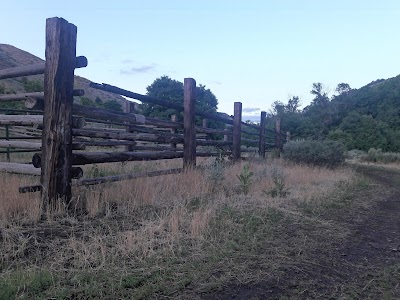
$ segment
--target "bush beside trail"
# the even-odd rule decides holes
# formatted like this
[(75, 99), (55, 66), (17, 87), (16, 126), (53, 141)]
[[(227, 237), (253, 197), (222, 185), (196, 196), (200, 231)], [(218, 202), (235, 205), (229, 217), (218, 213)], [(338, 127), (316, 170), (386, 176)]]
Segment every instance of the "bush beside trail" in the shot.
[(335, 168), (342, 164), (345, 160), (345, 148), (343, 144), (339, 142), (335, 141), (328, 140), (324, 141), (304, 140), (297, 140), (285, 144), (283, 148), (284, 158), (295, 163), (299, 163), (316, 166), (323, 166), (331, 168)]

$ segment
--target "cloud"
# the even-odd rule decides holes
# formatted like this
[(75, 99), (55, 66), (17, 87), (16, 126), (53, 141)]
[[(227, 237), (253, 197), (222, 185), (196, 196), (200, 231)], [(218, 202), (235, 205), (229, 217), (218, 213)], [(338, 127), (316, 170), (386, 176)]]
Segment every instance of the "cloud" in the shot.
[(134, 61), (130, 59), (126, 59), (122, 61), (122, 64), (129, 64), (134, 62)]
[(259, 108), (253, 108), (245, 107), (247, 108), (243, 108), (242, 111), (242, 112), (247, 113), (252, 113), (257, 112), (262, 110)]
[(150, 72), (154, 70), (156, 66), (155, 64), (150, 64), (152, 65), (147, 65), (137, 66), (126, 68), (120, 70), (120, 73), (126, 75), (130, 75), (140, 73), (146, 73)]

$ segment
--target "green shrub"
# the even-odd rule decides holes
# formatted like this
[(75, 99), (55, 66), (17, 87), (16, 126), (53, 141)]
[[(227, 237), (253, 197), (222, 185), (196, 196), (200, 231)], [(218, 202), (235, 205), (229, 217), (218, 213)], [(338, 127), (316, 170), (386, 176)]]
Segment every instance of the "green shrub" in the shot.
[(388, 152), (383, 152), (381, 148), (376, 149), (374, 148), (370, 148), (367, 154), (363, 159), (363, 160), (371, 162), (388, 163), (393, 163), (400, 162), (400, 153)]
[(345, 158), (345, 148), (343, 144), (339, 142), (330, 140), (323, 141), (305, 140), (297, 140), (285, 144), (283, 148), (283, 154), (285, 159), (292, 161), (296, 163), (300, 163), (317, 166), (323, 166), (331, 168), (335, 168), (344, 162)]

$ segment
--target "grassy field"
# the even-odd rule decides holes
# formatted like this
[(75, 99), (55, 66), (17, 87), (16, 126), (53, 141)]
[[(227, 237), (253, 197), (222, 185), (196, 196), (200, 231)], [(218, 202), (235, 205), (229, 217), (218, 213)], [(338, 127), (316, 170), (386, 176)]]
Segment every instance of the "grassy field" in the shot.
[[(348, 210), (355, 195), (369, 189), (370, 183), (348, 167), (334, 170), (287, 164), (281, 160), (268, 160), (254, 159), (247, 162), (233, 164), (202, 160), (198, 169), (179, 174), (102, 185), (90, 188), (79, 188), (74, 191), (74, 215), (66, 214), (62, 205), (44, 221), (40, 221), (40, 202), (37, 194), (18, 195), (18, 186), (37, 180), (9, 175), (0, 175), (0, 271), (0, 299), (231, 299), (231, 293), (235, 293), (239, 299), (250, 299), (252, 294), (246, 294), (250, 290), (262, 289), (267, 298), (275, 299), (283, 287), (288, 288), (287, 299), (322, 298), (331, 292), (329, 287), (343, 275), (341, 271), (325, 265), (324, 258), (351, 234), (348, 229), (332, 219), (332, 215), (339, 215)], [(87, 167), (86, 173), (92, 176), (179, 166), (182, 162), (176, 161), (155, 163), (129, 163)]]

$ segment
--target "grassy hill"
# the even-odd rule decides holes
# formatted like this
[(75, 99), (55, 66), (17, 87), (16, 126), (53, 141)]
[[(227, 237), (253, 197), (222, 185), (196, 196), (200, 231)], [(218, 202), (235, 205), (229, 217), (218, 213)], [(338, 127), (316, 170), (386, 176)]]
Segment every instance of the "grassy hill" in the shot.
[[(43, 62), (43, 60), (23, 50), (17, 48), (11, 45), (4, 44), (0, 44), (0, 69), (3, 69), (32, 64)], [(74, 89), (83, 89), (85, 92), (85, 97), (93, 101), (99, 98), (105, 102), (112, 100), (117, 101), (123, 108), (126, 101), (123, 97), (106, 92), (94, 89), (89, 87), (90, 80), (79, 76), (75, 76)], [(13, 79), (0, 80), (0, 86), (8, 93), (17, 93), (26, 92), (26, 86), (23, 78), (17, 78)], [(26, 76), (29, 81), (34, 81), (43, 82), (45, 76), (43, 75)], [(75, 99), (79, 101), (81, 99)]]

